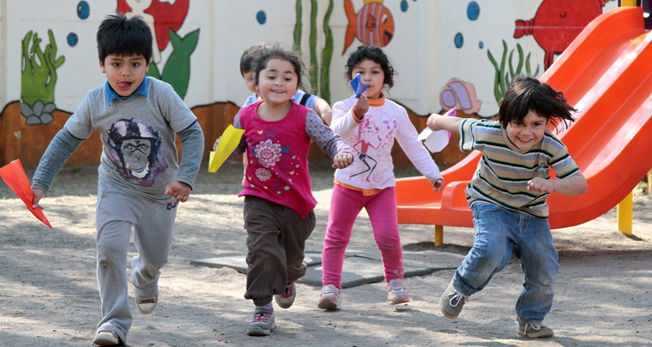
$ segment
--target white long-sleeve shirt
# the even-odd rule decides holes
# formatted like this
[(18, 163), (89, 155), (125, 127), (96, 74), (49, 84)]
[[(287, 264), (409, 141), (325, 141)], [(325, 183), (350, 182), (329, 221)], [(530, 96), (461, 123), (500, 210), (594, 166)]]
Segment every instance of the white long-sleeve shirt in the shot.
[(392, 101), (385, 99), (384, 95), (378, 99), (369, 99), (370, 106), (362, 121), (356, 119), (351, 110), (357, 99), (353, 96), (345, 100), (337, 102), (333, 107), (333, 119), (331, 126), (334, 132), (346, 140), (353, 151), (355, 161), (345, 169), (336, 169), (335, 178), (345, 184), (364, 189), (382, 189), (395, 186), (395, 180), (391, 152), (395, 138), (403, 150), (414, 165), (423, 175), (430, 179), (437, 179), (442, 178), (440, 171), (428, 152), (423, 145), (417, 138), (418, 134), (405, 109)]

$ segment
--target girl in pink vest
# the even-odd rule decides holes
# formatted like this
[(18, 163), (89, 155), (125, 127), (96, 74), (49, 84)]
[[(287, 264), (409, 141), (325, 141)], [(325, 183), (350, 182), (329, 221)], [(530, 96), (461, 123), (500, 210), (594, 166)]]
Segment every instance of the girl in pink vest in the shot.
[(295, 281), (305, 275), (306, 267), (303, 262), (305, 242), (315, 227), (315, 216), (313, 211), (317, 201), (312, 197), (307, 158), (311, 139), (333, 159), (333, 168), (345, 168), (354, 160), (345, 141), (324, 124), (315, 111), (291, 101), (301, 83), (302, 73), (305, 69), (301, 60), (294, 52), (277, 44), (263, 46), (255, 65), (256, 82), (254, 86), (263, 100), (241, 109), (234, 121), (234, 128), (244, 129), (244, 135), (239, 146), (228, 158), (235, 159), (247, 149), (247, 163), (244, 189), (238, 196), (245, 196), (244, 215), (248, 252), (246, 260), (248, 265), (246, 299), (251, 299), (256, 306), (253, 319), (247, 330), (248, 335), (267, 336), (276, 327), (272, 301), (273, 296), (279, 306), (286, 309), (292, 306), (296, 295)]

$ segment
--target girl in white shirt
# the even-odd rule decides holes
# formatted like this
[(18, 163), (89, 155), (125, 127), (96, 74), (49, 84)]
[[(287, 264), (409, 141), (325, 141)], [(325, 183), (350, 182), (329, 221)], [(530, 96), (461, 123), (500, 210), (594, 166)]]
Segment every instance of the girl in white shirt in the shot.
[(354, 152), (355, 161), (348, 167), (336, 170), (329, 220), (323, 251), (323, 287), (318, 306), (323, 309), (334, 310), (341, 308), (341, 279), (344, 254), (349, 241), (355, 219), (363, 207), (367, 210), (373, 229), (375, 240), (381, 252), (389, 300), (393, 305), (409, 301), (409, 296), (403, 282), (404, 271), (402, 249), (398, 228), (395, 183), (391, 151), (395, 138), (414, 165), (439, 191), (443, 186), (443, 180), (438, 168), (428, 152), (417, 139), (418, 135), (404, 108), (386, 98), (382, 91), (385, 86), (389, 89), (393, 86), (394, 70), (384, 52), (379, 47), (361, 46), (349, 58), (346, 65), (348, 81), (359, 73), (362, 82), (370, 87), (358, 98), (353, 96), (334, 105), (331, 127), (335, 133), (345, 139)]

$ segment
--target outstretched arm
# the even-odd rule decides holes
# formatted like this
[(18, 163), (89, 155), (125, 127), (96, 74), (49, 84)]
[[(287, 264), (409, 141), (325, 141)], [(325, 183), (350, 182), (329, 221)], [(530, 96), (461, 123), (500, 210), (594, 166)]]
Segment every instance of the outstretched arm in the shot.
[(31, 187), (34, 195), (33, 206), (35, 209), (41, 199), (48, 190), (54, 178), (63, 166), (67, 160), (84, 141), (73, 136), (64, 128), (57, 133), (50, 143), (39, 163), (38, 167), (33, 177)]
[(560, 194), (570, 196), (578, 195), (587, 191), (587, 182), (582, 173), (578, 171), (578, 172), (568, 177), (561, 179), (546, 179), (539, 177), (534, 178), (528, 182), (528, 191), (535, 191)]
[(330, 125), (332, 120), (332, 114), (333, 112), (329, 104), (324, 99), (317, 97), (315, 101), (314, 108), (315, 111), (319, 114), (326, 125)]
[(313, 111), (309, 111), (306, 120), (306, 125), (305, 129), (308, 136), (327, 154), (333, 159), (333, 167), (340, 169), (345, 168), (353, 162), (353, 157), (350, 149), (345, 140), (343, 140), (340, 136), (335, 134), (331, 129), (322, 123), (318, 115)]
[(355, 101), (354, 105), (350, 106), (346, 106), (350, 103), (346, 101), (337, 102), (333, 107), (333, 119), (330, 126), (333, 131), (344, 138), (349, 138), (357, 129), (369, 107), (367, 98), (363, 95)]
[(434, 131), (444, 130), (448, 131), (452, 133), (459, 133), (459, 128), (460, 124), (463, 120), (463, 118), (443, 116), (438, 114), (433, 113), (428, 119), (427, 123), (427, 127)]

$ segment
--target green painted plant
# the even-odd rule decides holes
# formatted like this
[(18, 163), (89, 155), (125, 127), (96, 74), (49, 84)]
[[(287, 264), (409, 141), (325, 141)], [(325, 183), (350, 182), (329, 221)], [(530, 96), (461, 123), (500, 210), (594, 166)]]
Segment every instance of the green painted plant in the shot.
[(302, 24), (302, 5), (301, 0), (296, 0), (295, 10), (296, 12), (296, 19), (294, 31), (294, 47), (293, 47), (295, 51), (300, 52), (301, 50), (301, 46)]
[[(312, 94), (318, 95), (325, 100), (330, 103), (330, 67), (333, 51), (333, 36), (329, 24), (331, 15), (334, 7), (333, 0), (329, 0), (329, 5), (323, 23), (323, 28), (326, 38), (325, 45), (321, 53), (321, 66), (319, 65), (317, 51), (317, 26), (318, 4), (318, 0), (311, 0), (310, 27), (309, 47), (310, 61), (309, 77), (312, 88)], [(302, 5), (301, 0), (297, 0), (295, 5), (296, 15), (296, 21), (294, 31), (294, 50), (301, 52), (302, 20)]]
[(47, 44), (44, 50), (41, 50), (40, 44), (42, 40), (30, 30), (25, 36), (22, 42), (22, 58), (21, 81), (21, 99), (32, 108), (39, 99), (44, 104), (54, 103), (54, 90), (57, 80), (57, 74), (56, 70), (66, 61), (64, 56), (57, 58), (57, 47), (52, 30), (48, 30), (49, 44)]
[(522, 47), (517, 42), (518, 62), (515, 70), (512, 61), (513, 60), (514, 50), (511, 50), (509, 54), (509, 60), (507, 57), (508, 48), (504, 39), (503, 42), (503, 51), (500, 66), (488, 49), (488, 57), (496, 70), (494, 86), (494, 93), (496, 101), (499, 102), (504, 95), (509, 85), (514, 78), (521, 75), (523, 66), (525, 66), (525, 74), (528, 76), (535, 77), (539, 72), (539, 67), (538, 64), (536, 70), (532, 75), (530, 61), (531, 53), (528, 53), (524, 60), (524, 53)]
[(169, 29), (170, 41), (174, 49), (167, 60), (161, 74), (156, 63), (150, 63), (149, 69), (147, 75), (164, 81), (172, 85), (177, 94), (183, 99), (187, 93), (190, 75), (190, 56), (194, 51), (198, 43), (200, 29), (190, 32), (183, 39), (173, 30)]
[(322, 52), (321, 79), (321, 97), (330, 104), (330, 66), (333, 53), (333, 35), (329, 25), (330, 18), (334, 7), (333, 0), (330, 0), (328, 9), (324, 19), (323, 28), (325, 35), (326, 42)]
[(317, 0), (311, 0), (311, 16), (309, 45), (310, 49), (310, 80), (313, 94), (318, 94), (318, 83), (319, 75), (317, 53), (317, 27), (316, 23), (318, 7)]

